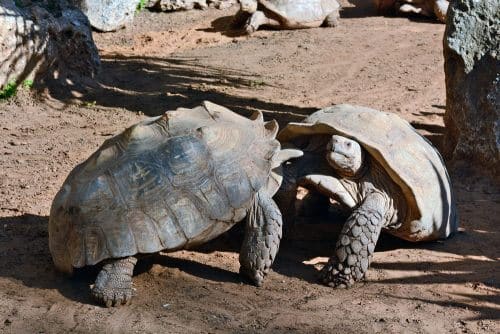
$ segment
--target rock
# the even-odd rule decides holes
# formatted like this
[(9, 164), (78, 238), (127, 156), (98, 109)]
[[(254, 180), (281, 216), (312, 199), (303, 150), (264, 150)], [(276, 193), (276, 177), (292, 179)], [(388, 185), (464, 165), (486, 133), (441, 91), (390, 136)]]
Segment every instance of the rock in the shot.
[(113, 31), (124, 27), (132, 22), (135, 13), (140, 0), (108, 0), (104, 1), (100, 0), (70, 0), (72, 4), (81, 9), (87, 16), (92, 27), (100, 31), (106, 32)]
[[(100, 66), (98, 52), (93, 40), (88, 20), (81, 11), (61, 1), (56, 5), (49, 8), (50, 12), (36, 2), (27, 1), (19, 2), (5, 0), (0, 3), (0, 89), (13, 82), (18, 84), (27, 79), (34, 80), (35, 83), (52, 80), (59, 83), (75, 85), (77, 83), (94, 77)], [(18, 7), (15, 3), (24, 3), (25, 7)]]
[(154, 10), (167, 11), (187, 10), (194, 9), (205, 9), (209, 7), (213, 7), (219, 9), (223, 9), (228, 8), (232, 6), (237, 3), (237, 0), (150, 0), (146, 3), (146, 7)]
[(471, 163), (480, 163), (482, 167), (492, 171), (495, 176), (500, 176), (500, 2), (496, 0), (475, 1), (471, 0), (458, 0), (451, 3), (448, 13), (447, 24), (443, 43), (444, 47), (447, 105), (444, 119), (446, 127), (444, 142), (445, 157), (455, 160), (465, 159)]

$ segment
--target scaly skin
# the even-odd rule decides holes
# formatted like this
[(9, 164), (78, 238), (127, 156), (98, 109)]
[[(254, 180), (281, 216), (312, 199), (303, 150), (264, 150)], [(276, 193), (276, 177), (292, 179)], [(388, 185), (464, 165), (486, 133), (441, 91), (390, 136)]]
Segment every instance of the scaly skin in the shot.
[(253, 204), (247, 215), (247, 221), (245, 231), (245, 236), (240, 253), (240, 273), (250, 279), (256, 286), (261, 286), (264, 278), (270, 269), (278, 251), (282, 232), (282, 219), (281, 214), (276, 204), (266, 192), (262, 190), (255, 195)]
[(107, 307), (129, 304), (132, 298), (133, 294), (132, 280), (133, 270), (137, 262), (136, 257), (127, 257), (127, 258), (108, 260), (99, 273), (94, 285), (91, 289), (91, 292), (96, 301), (103, 304)]
[(328, 264), (322, 269), (321, 276), (323, 283), (336, 288), (347, 288), (363, 278), (370, 264), (374, 250), (382, 228), (387, 222), (385, 216), (387, 208), (387, 199), (382, 193), (374, 192), (367, 195), (359, 207), (355, 209), (346, 222), (344, 226), (337, 242), (335, 254), (329, 260)]

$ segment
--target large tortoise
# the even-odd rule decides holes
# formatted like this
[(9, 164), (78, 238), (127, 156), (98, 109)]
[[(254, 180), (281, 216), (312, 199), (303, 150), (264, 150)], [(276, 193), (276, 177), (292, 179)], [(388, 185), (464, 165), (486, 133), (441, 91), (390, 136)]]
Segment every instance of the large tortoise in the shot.
[(279, 187), (281, 180), (277, 167), (292, 154), (301, 155), (298, 151), (282, 150), (275, 137), (279, 127), (275, 121), (265, 123), (260, 112), (251, 119), (247, 119), (213, 103), (206, 102), (193, 110), (181, 108), (167, 112), (162, 116), (148, 119), (129, 128), (120, 134), (108, 140), (93, 154), (71, 172), (53, 201), (49, 222), (49, 247), (56, 267), (63, 272), (71, 273), (76, 268), (104, 262), (92, 290), (93, 296), (108, 307), (128, 303), (132, 296), (132, 275), (137, 255), (193, 247), (220, 235), (246, 216), (247, 220), (245, 236), (240, 255), (241, 273), (247, 276), (257, 285), (261, 284), (277, 253), (281, 237), (282, 221), (279, 209), (271, 198)]
[(234, 18), (233, 25), (237, 27), (243, 26), (247, 33), (252, 33), (257, 30), (260, 26), (265, 26), (283, 29), (296, 29), (318, 27), (323, 25), (333, 27), (338, 25), (340, 4), (335, 0), (240, 0), (240, 9)]
[(336, 245), (335, 253), (323, 269), (321, 275), (323, 282), (334, 287), (349, 287), (356, 281), (362, 279), (369, 266), (381, 229), (409, 241), (424, 241), (445, 238), (457, 230), (457, 220), (450, 180), (440, 154), (426, 139), (418, 134), (410, 124), (396, 115), (362, 107), (347, 105), (338, 105), (315, 112), (300, 123), (289, 123), (277, 137), (285, 145), (295, 144), (304, 149), (304, 157), (291, 163), (291, 169), (296, 163), (292, 177), (297, 181), (288, 181), (287, 192), (296, 191), (297, 184), (314, 189), (343, 204), (353, 210), (344, 225)]

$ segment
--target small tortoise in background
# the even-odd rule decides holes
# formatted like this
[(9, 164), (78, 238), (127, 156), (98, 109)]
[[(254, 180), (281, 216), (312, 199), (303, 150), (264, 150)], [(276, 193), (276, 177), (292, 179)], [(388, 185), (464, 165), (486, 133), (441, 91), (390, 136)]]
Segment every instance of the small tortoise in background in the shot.
[(108, 307), (128, 303), (133, 296), (132, 275), (138, 254), (172, 251), (195, 246), (219, 236), (246, 216), (247, 223), (240, 255), (241, 273), (247, 276), (257, 285), (261, 284), (277, 253), (282, 232), (282, 218), (279, 210), (271, 198), (280, 186), (281, 178), (279, 172), (280, 160), (302, 155), (300, 151), (282, 150), (275, 137), (279, 127), (275, 121), (265, 123), (260, 112), (250, 120), (216, 104), (207, 102), (194, 109), (181, 108), (141, 122), (108, 140), (91, 156), (71, 172), (53, 201), (49, 222), (49, 247), (56, 267), (63, 272), (71, 273), (76, 268), (104, 262), (92, 289), (93, 296)]
[[(368, 269), (381, 229), (408, 241), (424, 241), (445, 238), (457, 230), (457, 217), (448, 174), (441, 157), (435, 148), (412, 128), (410, 124), (396, 115), (382, 112), (367, 108), (348, 105), (338, 105), (313, 113), (301, 123), (289, 123), (278, 136), (283, 145), (292, 144), (303, 148), (304, 157), (288, 164), (295, 170), (284, 191), (293, 192), (298, 184), (312, 188), (334, 200), (344, 204), (353, 211), (344, 225), (336, 245), (335, 253), (321, 272), (321, 278), (325, 284), (335, 287), (348, 287), (363, 277)], [(307, 161), (307, 156), (312, 154), (316, 162)], [(285, 169), (285, 184), (288, 176)]]
[(265, 26), (282, 29), (295, 29), (319, 27), (323, 25), (331, 27), (337, 26), (338, 22), (340, 5), (336, 0), (240, 0), (240, 10), (236, 15), (233, 24), (236, 28), (243, 26), (247, 33), (252, 33), (257, 30), (260, 26)]
[(417, 14), (429, 17), (436, 17), (441, 22), (445, 23), (447, 10), (450, 2), (446, 0), (374, 0), (375, 5), (379, 14), (388, 14), (394, 12), (410, 13)]

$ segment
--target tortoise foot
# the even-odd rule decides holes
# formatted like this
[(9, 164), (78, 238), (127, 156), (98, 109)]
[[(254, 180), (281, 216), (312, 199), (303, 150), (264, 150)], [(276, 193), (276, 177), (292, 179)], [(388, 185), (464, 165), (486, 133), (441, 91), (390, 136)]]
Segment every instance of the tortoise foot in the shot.
[(263, 271), (259, 270), (252, 269), (248, 269), (243, 267), (240, 267), (240, 275), (250, 280), (254, 285), (258, 287), (262, 286), (264, 280), (265, 274)]
[(103, 266), (102, 270), (100, 271), (94, 284), (91, 289), (92, 295), (96, 301), (108, 307), (124, 305), (129, 304), (134, 294), (134, 290), (132, 280), (133, 269), (137, 260), (134, 258), (126, 258), (112, 261)]
[(320, 273), (320, 281), (324, 284), (331, 287), (336, 288), (350, 288), (355, 283), (356, 279), (350, 268), (343, 268), (341, 264), (330, 261), (323, 268)]

